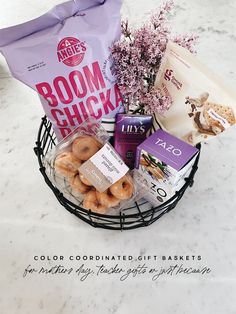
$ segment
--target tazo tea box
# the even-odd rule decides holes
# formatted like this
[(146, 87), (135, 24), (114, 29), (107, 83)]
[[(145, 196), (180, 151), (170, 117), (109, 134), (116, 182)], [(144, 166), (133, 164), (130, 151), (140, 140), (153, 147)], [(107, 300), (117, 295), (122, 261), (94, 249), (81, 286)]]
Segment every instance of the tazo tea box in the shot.
[(136, 163), (135, 165), (139, 172), (147, 183), (149, 192), (147, 198), (151, 198), (160, 202), (165, 201), (174, 195), (177, 186), (179, 186), (183, 183), (181, 181), (192, 166), (198, 153), (198, 149), (175, 137), (162, 130), (158, 130), (137, 147)]
[(87, 180), (100, 192), (103, 192), (125, 175), (129, 169), (123, 161), (110, 144), (106, 143), (101, 149), (88, 160), (82, 164), (79, 169), (79, 172), (84, 175)]
[(155, 114), (156, 120), (160, 121), (161, 125), (170, 133), (193, 145), (195, 145), (200, 142), (216, 136), (228, 128), (236, 123), (236, 93), (230, 89), (204, 66), (199, 62), (197, 58), (186, 49), (172, 42), (169, 42), (160, 68), (155, 83), (155, 87), (160, 90), (163, 95), (171, 97), (172, 105), (167, 111), (162, 114)]
[(118, 114), (116, 119), (115, 134), (115, 144), (114, 146), (116, 150), (120, 155), (127, 165), (132, 169), (134, 168), (135, 159), (137, 146), (141, 143), (146, 139), (146, 135), (152, 125), (152, 116), (144, 115), (138, 115)]
[(185, 185), (186, 181), (185, 180), (189, 175), (191, 171), (191, 169), (189, 169), (185, 175), (179, 180), (178, 184), (173, 186), (169, 184), (168, 185), (165, 181), (155, 180), (150, 180), (150, 177), (147, 178), (144, 174), (140, 180), (140, 175), (138, 178), (141, 182), (143, 186), (147, 186), (148, 187), (147, 192), (144, 197), (146, 200), (155, 206), (163, 203), (169, 200), (174, 196), (176, 192), (181, 190), (181, 188)]

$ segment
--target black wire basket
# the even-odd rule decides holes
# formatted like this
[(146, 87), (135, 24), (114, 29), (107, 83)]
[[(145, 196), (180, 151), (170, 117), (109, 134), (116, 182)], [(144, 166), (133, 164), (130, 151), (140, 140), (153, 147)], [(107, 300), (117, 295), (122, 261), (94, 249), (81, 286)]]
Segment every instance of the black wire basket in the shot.
[[(164, 203), (158, 206), (153, 207), (150, 203), (142, 199), (138, 202), (134, 202), (130, 207), (124, 209), (117, 215), (110, 215), (95, 213), (83, 208), (84, 207), (75, 204), (66, 198), (54, 184), (50, 180), (46, 173), (46, 170), (43, 163), (43, 159), (47, 152), (54, 147), (57, 143), (56, 137), (53, 130), (51, 122), (45, 117), (43, 117), (39, 129), (36, 144), (34, 151), (37, 156), (40, 168), (39, 169), (47, 184), (53, 192), (61, 205), (65, 207), (68, 211), (92, 226), (106, 229), (121, 230), (125, 230), (148, 226), (170, 211), (176, 206), (188, 187), (192, 187), (194, 182), (194, 177), (198, 168), (199, 154), (198, 155), (193, 166), (189, 177), (185, 178), (185, 184), (174, 196)], [(196, 147), (199, 149), (201, 148), (200, 144)]]

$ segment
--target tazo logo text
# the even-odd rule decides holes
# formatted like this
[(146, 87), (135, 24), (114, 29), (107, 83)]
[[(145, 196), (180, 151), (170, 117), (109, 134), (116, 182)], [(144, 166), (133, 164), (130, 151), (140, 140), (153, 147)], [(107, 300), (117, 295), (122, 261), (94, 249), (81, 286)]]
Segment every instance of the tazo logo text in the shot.
[(170, 81), (174, 86), (175, 84), (175, 87), (179, 90), (181, 89), (183, 84), (179, 81), (176, 78), (173, 74), (173, 70), (169, 69), (166, 69), (165, 73), (164, 74), (164, 78), (166, 81)]
[(66, 37), (60, 41), (58, 45), (57, 50), (58, 62), (62, 62), (66, 65), (71, 67), (79, 65), (83, 60), (85, 54), (86, 48), (85, 43), (80, 41), (79, 39), (72, 37)]
[(151, 190), (156, 194), (156, 198), (159, 202), (163, 202), (165, 198), (167, 195), (166, 191), (163, 189), (159, 187), (157, 187), (157, 185), (153, 182), (151, 182)]
[(180, 156), (182, 153), (182, 151), (181, 150), (176, 148), (172, 145), (168, 144), (164, 141), (161, 139), (159, 137), (155, 143), (157, 145), (163, 148), (167, 151), (171, 153), (176, 156)]

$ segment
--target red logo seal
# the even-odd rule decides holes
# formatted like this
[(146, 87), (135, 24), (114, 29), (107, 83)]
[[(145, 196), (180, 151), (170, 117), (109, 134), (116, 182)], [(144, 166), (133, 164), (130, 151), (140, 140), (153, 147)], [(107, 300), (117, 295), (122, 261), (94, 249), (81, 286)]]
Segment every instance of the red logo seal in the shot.
[(60, 41), (58, 45), (57, 50), (58, 62), (62, 62), (66, 65), (71, 67), (79, 65), (83, 60), (86, 50), (85, 42), (83, 42), (73, 37), (66, 37)]
[(173, 70), (166, 69), (166, 71), (164, 75), (165, 80), (170, 81), (170, 80), (172, 76)]

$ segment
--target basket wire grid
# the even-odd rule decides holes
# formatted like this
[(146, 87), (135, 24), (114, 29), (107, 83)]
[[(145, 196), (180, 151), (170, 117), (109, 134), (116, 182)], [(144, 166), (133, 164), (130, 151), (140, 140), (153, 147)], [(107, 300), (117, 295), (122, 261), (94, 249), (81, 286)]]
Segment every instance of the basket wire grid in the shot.
[[(193, 166), (189, 177), (185, 178), (185, 184), (174, 196), (164, 203), (155, 207), (143, 199), (133, 203), (131, 206), (121, 210), (119, 214), (113, 215), (96, 213), (83, 208), (80, 204), (75, 204), (63, 195), (63, 194), (51, 181), (47, 175), (43, 160), (48, 151), (54, 147), (57, 143), (56, 137), (50, 121), (45, 116), (42, 119), (39, 129), (36, 144), (34, 151), (37, 156), (41, 174), (42, 174), (46, 183), (51, 189), (61, 205), (71, 213), (75, 215), (82, 220), (94, 227), (117, 230), (127, 230), (141, 227), (148, 226), (170, 211), (176, 206), (188, 187), (192, 187), (195, 174), (198, 168), (199, 154), (198, 155)], [(200, 143), (197, 148), (201, 148)]]

